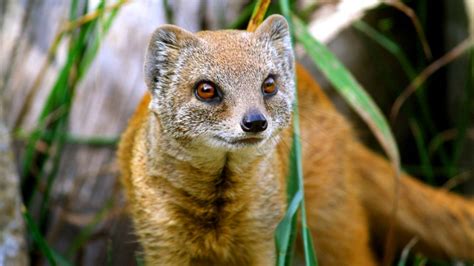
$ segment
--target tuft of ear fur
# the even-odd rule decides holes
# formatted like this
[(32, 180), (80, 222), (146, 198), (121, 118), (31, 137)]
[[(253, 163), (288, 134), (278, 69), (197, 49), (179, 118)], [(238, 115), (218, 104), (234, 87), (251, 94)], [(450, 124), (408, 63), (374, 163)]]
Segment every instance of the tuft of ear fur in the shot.
[(181, 49), (194, 43), (198, 39), (192, 33), (173, 25), (163, 25), (156, 29), (153, 34), (150, 41), (146, 52), (144, 69), (145, 81), (149, 90), (159, 89), (159, 84), (168, 81), (176, 68), (177, 60)]
[(265, 19), (262, 23), (256, 30), (256, 34), (261, 36), (265, 38), (269, 38), (274, 41), (278, 41), (280, 40), (285, 41), (290, 41), (291, 45), (290, 37), (289, 28), (288, 24), (286, 20), (283, 16), (279, 15), (272, 15)]
[(294, 60), (293, 51), (291, 43), (291, 37), (288, 24), (286, 20), (283, 16), (279, 15), (271, 15), (259, 26), (255, 32), (260, 39), (267, 41), (275, 48), (279, 55), (287, 59), (287, 62), (290, 70), (294, 70)]

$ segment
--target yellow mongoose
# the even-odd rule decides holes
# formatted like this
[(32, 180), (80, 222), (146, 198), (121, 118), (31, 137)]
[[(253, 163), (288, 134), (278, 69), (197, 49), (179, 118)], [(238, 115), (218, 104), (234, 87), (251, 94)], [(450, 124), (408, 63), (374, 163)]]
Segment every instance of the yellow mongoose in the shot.
[[(275, 265), (274, 231), (286, 208), (286, 178), (292, 134), (290, 128), (294, 89), (295, 66), (287, 22), (282, 16), (272, 15), (254, 33), (230, 30), (192, 33), (171, 25), (160, 26), (152, 36), (146, 57), (145, 78), (150, 94), (143, 99), (122, 138), (118, 154), (130, 212), (148, 265)], [(296, 67), (298, 82), (307, 210), (320, 265), (378, 265), (381, 261), (374, 248), (379, 243), (383, 243), (391, 216), (394, 182), (390, 165), (382, 158), (359, 144), (347, 121), (335, 110), (317, 85), (301, 67)], [(406, 176), (402, 176), (399, 207), (396, 228), (399, 247), (403, 247), (415, 235), (419, 240), (416, 248), (430, 256), (474, 260), (474, 202), (455, 195), (428, 187)]]

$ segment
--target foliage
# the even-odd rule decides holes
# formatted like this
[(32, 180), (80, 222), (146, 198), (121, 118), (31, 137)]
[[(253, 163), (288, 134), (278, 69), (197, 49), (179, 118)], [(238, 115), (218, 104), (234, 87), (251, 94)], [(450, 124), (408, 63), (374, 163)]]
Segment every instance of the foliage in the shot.
[[(69, 18), (68, 31), (59, 33), (57, 40), (61, 40), (66, 34), (69, 38), (69, 46), (66, 60), (49, 94), (38, 120), (38, 127), (28, 138), (22, 162), (22, 192), (26, 208), (23, 213), (34, 243), (33, 249), (37, 248), (44, 254), (50, 265), (65, 264), (66, 260), (57, 254), (47, 243), (41, 235), (45, 233), (49, 208), (49, 201), (52, 187), (58, 171), (61, 157), (67, 138), (67, 130), (70, 112), (74, 98), (75, 90), (81, 80), (87, 72), (100, 46), (102, 39), (109, 29), (118, 11), (116, 7), (107, 15), (105, 11), (106, 6), (105, 0), (100, 1), (93, 15), (87, 13), (88, 7), (87, 2), (81, 7), (79, 0), (72, 0), (70, 7)], [(41, 201), (39, 213), (34, 220), (27, 209), (33, 207), (33, 200), (37, 194), (41, 194)], [(89, 18), (95, 14), (95, 18), (91, 20)], [(44, 149), (37, 149), (40, 145)], [(40, 186), (45, 188), (40, 191)]]

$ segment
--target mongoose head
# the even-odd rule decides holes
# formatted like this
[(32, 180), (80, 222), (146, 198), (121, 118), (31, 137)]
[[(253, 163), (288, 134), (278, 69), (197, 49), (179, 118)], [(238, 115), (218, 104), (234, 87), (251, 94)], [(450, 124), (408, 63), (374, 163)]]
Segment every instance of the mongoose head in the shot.
[(145, 81), (152, 94), (151, 110), (159, 117), (161, 129), (165, 135), (184, 143), (192, 143), (220, 149), (235, 149), (252, 146), (256, 147), (278, 136), (282, 129), (289, 126), (294, 98), (294, 60), (288, 24), (282, 16), (274, 15), (264, 21), (255, 32), (231, 30), (213, 31), (203, 31), (194, 34), (175, 26), (167, 25), (161, 26), (153, 33), (148, 49), (145, 62)]

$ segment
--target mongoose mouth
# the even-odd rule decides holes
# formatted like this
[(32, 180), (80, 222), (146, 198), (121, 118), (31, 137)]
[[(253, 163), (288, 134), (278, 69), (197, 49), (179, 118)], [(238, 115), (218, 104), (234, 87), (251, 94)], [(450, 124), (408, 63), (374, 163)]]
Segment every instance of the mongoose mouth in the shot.
[(216, 136), (217, 139), (221, 141), (225, 142), (229, 144), (236, 145), (254, 145), (259, 143), (263, 141), (263, 138), (255, 137), (250, 137), (231, 139), (226, 139), (219, 136)]

